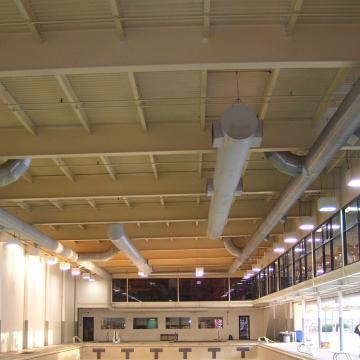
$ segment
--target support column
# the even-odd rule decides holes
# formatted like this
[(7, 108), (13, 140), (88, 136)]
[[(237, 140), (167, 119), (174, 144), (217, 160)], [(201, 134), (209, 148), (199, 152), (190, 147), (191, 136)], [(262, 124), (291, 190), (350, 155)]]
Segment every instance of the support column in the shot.
[(318, 295), (316, 299), (317, 303), (317, 307), (318, 323), (318, 347), (320, 347), (321, 339), (321, 297), (319, 296)]
[(342, 302), (343, 296), (342, 291), (339, 291), (338, 294), (338, 298), (339, 316), (339, 327), (340, 345), (340, 351), (343, 351), (343, 300)]
[(301, 302), (302, 310), (302, 323), (303, 339), (304, 344), (306, 340), (306, 330), (305, 321), (306, 307), (306, 303), (304, 298), (303, 297)]
[(28, 268), (27, 270), (28, 264), (28, 257), (25, 249), (24, 251), (24, 265), (25, 269), (24, 274), (24, 292), (23, 297), (24, 295), (23, 312), (23, 338), (22, 349), (26, 349), (28, 346), (28, 313), (27, 308), (28, 304), (27, 299), (27, 287), (28, 289), (27, 280), (27, 276)]

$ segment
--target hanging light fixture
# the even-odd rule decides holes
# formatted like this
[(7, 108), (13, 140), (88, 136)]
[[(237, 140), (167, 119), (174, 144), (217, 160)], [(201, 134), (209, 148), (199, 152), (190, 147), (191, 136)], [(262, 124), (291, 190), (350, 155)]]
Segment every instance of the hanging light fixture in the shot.
[(350, 168), (349, 168), (346, 173), (346, 182), (347, 186), (355, 188), (359, 188), (360, 186), (360, 169)]
[(58, 261), (57, 257), (52, 256), (48, 256), (50, 257), (47, 257), (46, 263), (51, 266), (52, 265), (54, 265), (58, 263)]
[(298, 241), (298, 237), (296, 233), (297, 232), (287, 232), (289, 233), (284, 233), (284, 243), (293, 244), (297, 242)]
[(78, 276), (82, 273), (81, 272), (80, 268), (76, 267), (77, 268), (71, 268), (71, 275), (74, 276)]
[(299, 220), (299, 229), (303, 231), (310, 231), (314, 229), (315, 227), (315, 221), (313, 217), (311, 216), (301, 216)]
[(334, 197), (320, 197), (318, 200), (318, 211), (323, 212), (333, 212), (337, 210), (338, 208), (338, 203), (336, 198)]
[(204, 275), (204, 268), (202, 267), (197, 267), (195, 271), (195, 276), (198, 277), (203, 277)]
[(261, 268), (257, 265), (253, 265), (252, 268), (252, 272), (256, 272), (254, 273), (259, 272), (261, 271)]
[(9, 236), (6, 240), (6, 247), (9, 248), (19, 248), (21, 244), (19, 240), (20, 239), (18, 239), (13, 236)]
[(91, 276), (91, 274), (87, 272), (85, 272), (84, 274), (83, 272), (82, 278), (85, 280), (89, 280)]
[(71, 266), (70, 263), (64, 262), (60, 262), (59, 265), (60, 270), (62, 271), (66, 271), (70, 270)]
[(273, 245), (273, 251), (276, 253), (281, 253), (285, 252), (285, 248), (284, 245), (278, 242), (275, 242)]

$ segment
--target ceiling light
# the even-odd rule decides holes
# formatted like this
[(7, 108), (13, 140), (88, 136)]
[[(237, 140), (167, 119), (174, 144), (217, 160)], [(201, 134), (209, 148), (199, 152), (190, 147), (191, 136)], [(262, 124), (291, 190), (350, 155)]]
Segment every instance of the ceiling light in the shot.
[(139, 271), (138, 274), (140, 277), (147, 277), (147, 274), (143, 273), (145, 272)]
[(95, 275), (90, 275), (89, 279), (87, 280), (90, 282), (95, 282), (96, 280)]
[(349, 187), (359, 188), (360, 186), (360, 171), (357, 169), (351, 168), (347, 170), (346, 175), (346, 182)]
[(338, 203), (336, 198), (334, 197), (320, 197), (318, 200), (318, 210), (321, 212), (333, 212), (337, 210), (338, 208)]
[(310, 231), (314, 229), (315, 227), (315, 222), (313, 218), (314, 217), (308, 216), (304, 216), (299, 219), (300, 222), (299, 229), (305, 231)]
[(9, 248), (18, 248), (20, 247), (20, 243), (19, 239), (18, 239), (13, 236), (11, 236), (6, 239), (6, 246)]
[(198, 277), (203, 277), (204, 275), (204, 268), (202, 267), (197, 267), (195, 272), (195, 276)]
[(83, 272), (82, 278), (85, 280), (89, 280), (91, 276), (91, 274), (87, 272), (85, 272), (84, 274)]
[(355, 206), (349, 206), (345, 208), (345, 213), (354, 212), (358, 212), (356, 211), (360, 210), (360, 208), (359, 208)]
[(49, 265), (54, 265), (58, 263), (58, 259), (57, 258), (53, 256), (49, 256), (47, 259), (46, 263)]
[(285, 251), (285, 247), (280, 243), (274, 243), (273, 246), (273, 251), (276, 253), (283, 253)]
[(71, 268), (71, 275), (74, 276), (78, 276), (82, 273), (81, 272), (80, 268)]
[(59, 267), (61, 271), (66, 271), (70, 270), (71, 266), (69, 263), (65, 262), (60, 262)]
[(261, 270), (259, 266), (255, 265), (252, 266), (252, 271), (255, 272), (260, 272)]
[(286, 243), (293, 244), (297, 242), (298, 240), (297, 234), (294, 232), (288, 232), (290, 233), (285, 233), (284, 236), (284, 242)]
[(253, 274), (255, 273), (250, 272), (249, 271), (246, 275), (246, 277), (250, 278), (255, 275)]

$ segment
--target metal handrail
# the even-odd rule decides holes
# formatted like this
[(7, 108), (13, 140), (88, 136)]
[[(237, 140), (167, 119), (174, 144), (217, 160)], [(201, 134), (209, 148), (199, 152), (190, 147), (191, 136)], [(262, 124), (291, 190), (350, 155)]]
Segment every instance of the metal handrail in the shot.
[(333, 355), (333, 359), (336, 360), (338, 360), (338, 357), (342, 355), (344, 355), (347, 360), (352, 360), (351, 354), (344, 352), (335, 352)]

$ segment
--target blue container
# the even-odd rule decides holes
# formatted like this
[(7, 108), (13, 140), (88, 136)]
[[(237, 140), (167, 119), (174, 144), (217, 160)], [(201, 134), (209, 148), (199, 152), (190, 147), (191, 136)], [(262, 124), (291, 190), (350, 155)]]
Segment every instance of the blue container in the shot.
[(297, 330), (295, 331), (296, 333), (296, 342), (302, 343), (304, 340), (304, 335), (302, 330)]

